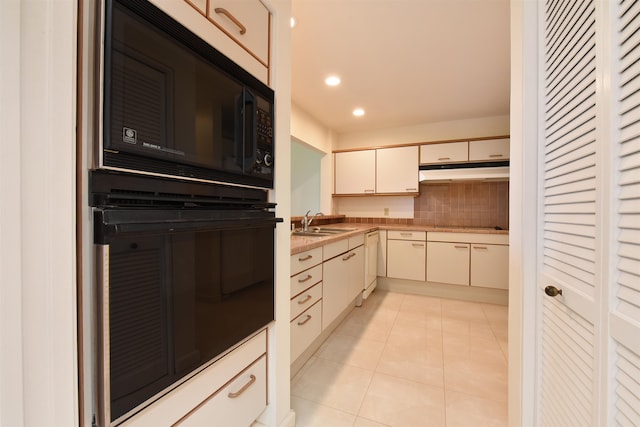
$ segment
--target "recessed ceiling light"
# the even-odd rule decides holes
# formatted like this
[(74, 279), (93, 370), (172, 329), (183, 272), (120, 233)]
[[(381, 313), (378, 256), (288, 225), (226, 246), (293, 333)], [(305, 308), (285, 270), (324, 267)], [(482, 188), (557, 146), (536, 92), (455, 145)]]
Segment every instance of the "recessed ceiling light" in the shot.
[(354, 109), (352, 114), (357, 117), (360, 117), (364, 115), (365, 113), (365, 111), (361, 108), (357, 108), (355, 109)]
[(340, 84), (341, 82), (340, 78), (339, 77), (334, 75), (335, 76), (330, 76), (325, 79), (325, 83), (330, 86), (336, 86)]
[(291, 17), (290, 20), (290, 27), (293, 28), (296, 26), (296, 19), (295, 17)]

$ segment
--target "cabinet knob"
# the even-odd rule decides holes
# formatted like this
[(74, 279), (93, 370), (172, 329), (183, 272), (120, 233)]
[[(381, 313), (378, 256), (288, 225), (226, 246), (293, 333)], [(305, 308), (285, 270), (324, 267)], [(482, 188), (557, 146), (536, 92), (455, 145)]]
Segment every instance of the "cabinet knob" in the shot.
[(562, 295), (563, 293), (562, 289), (559, 289), (552, 285), (547, 285), (544, 290), (546, 295), (553, 297), (555, 297), (558, 295)]

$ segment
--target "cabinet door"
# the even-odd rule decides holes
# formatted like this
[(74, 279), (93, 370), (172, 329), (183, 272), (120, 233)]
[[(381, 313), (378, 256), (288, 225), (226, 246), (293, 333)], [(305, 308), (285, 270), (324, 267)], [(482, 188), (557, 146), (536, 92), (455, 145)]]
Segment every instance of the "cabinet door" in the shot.
[(348, 293), (347, 288), (348, 266), (349, 254), (346, 253), (324, 262), (323, 266), (322, 327), (323, 330), (343, 311)]
[(388, 240), (387, 245), (387, 276), (395, 278), (425, 281), (426, 253), (426, 243), (422, 241), (396, 240)]
[(467, 286), (469, 285), (469, 244), (465, 243), (435, 242), (427, 242), (427, 281)]
[(209, 7), (209, 18), (222, 30), (250, 53), (258, 59), (267, 67), (269, 63), (269, 12), (259, 0), (246, 0), (242, 1), (232, 0), (211, 0)]
[(482, 161), (486, 160), (491, 161), (509, 160), (510, 150), (510, 139), (507, 138), (503, 139), (495, 139), (489, 140), (469, 141), (469, 161)]
[(378, 255), (377, 266), (377, 276), (383, 277), (387, 277), (387, 230), (379, 230), (379, 236), (378, 249), (377, 251)]
[(476, 244), (471, 244), (471, 285), (476, 286), (503, 289), (508, 289), (508, 274), (509, 252), (509, 247), (504, 245)]
[(346, 297), (345, 306), (349, 304), (355, 297), (363, 291), (365, 279), (365, 261), (364, 246), (360, 246), (348, 252), (351, 258), (347, 261), (349, 271), (347, 287), (348, 291)]
[(466, 140), (461, 142), (435, 144), (421, 145), (420, 148), (420, 164), (430, 164), (447, 163), (464, 162), (468, 161), (468, 143)]
[(335, 194), (374, 194), (376, 190), (375, 186), (376, 182), (375, 175), (375, 161), (376, 155), (375, 150), (364, 150), (360, 151), (356, 151), (335, 153)]
[(376, 153), (376, 193), (417, 193), (419, 177), (418, 174), (418, 146), (410, 146), (408, 147), (398, 147), (378, 149)]

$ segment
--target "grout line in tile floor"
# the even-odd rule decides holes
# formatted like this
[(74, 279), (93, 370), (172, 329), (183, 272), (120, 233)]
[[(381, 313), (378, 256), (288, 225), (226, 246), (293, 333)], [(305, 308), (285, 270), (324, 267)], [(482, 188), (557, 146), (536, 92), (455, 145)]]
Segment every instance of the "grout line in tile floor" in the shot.
[(483, 424), (506, 425), (506, 327), (507, 307), (377, 291), (361, 307), (353, 310), (320, 347), (292, 381), (292, 406), (297, 413), (297, 427), (403, 427), (422, 426), (426, 416), (430, 425), (451, 427)]

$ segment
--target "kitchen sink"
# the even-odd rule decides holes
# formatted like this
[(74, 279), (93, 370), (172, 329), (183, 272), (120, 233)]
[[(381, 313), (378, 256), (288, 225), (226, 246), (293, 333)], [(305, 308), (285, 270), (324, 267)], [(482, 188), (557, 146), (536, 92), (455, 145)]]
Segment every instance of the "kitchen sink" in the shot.
[(307, 231), (299, 230), (293, 231), (291, 235), (298, 236), (302, 236), (323, 237), (335, 235), (351, 231), (355, 231), (355, 228), (341, 228), (319, 227), (310, 227)]

